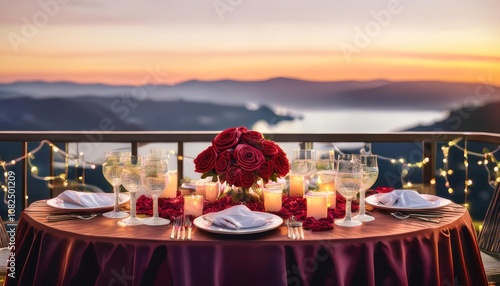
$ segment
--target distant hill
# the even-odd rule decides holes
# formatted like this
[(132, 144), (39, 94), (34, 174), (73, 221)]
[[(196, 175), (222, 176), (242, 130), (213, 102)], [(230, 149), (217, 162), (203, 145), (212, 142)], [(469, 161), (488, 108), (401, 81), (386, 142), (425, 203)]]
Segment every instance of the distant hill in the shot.
[[(396, 108), (402, 110), (448, 110), (453, 107), (465, 105), (467, 101), (475, 96), (479, 84), (424, 81), (412, 82), (393, 82), (381, 80), (367, 81), (314, 82), (287, 78), (276, 78), (262, 81), (235, 81), (231, 80), (209, 81), (189, 81), (170, 86), (166, 85), (149, 86), (141, 91), (141, 96), (148, 100), (163, 101), (173, 101), (180, 100), (229, 105), (268, 106), (281, 107), (285, 109), (298, 110), (303, 108), (328, 110), (349, 108), (354, 109), (367, 109), (374, 108), (391, 110)], [(130, 97), (138, 94), (139, 88), (132, 86), (115, 86), (99, 84), (80, 84), (65, 82), (57, 82), (51, 83), (39, 82), (20, 82), (9, 84), (0, 84), (0, 99), (21, 97), (44, 98), (54, 97), (65, 98), (72, 98), (78, 96), (109, 97), (116, 97), (121, 96)], [(500, 100), (500, 87), (492, 87), (493, 92), (486, 97), (485, 102)], [(486, 93), (482, 89), (481, 94)]]
[(22, 97), (24, 98), (9, 98), (0, 100), (0, 130), (66, 130), (70, 131), (93, 130), (101, 130), (105, 129), (127, 131), (138, 130), (177, 131), (221, 130), (231, 126), (251, 126), (262, 119), (270, 124), (275, 124), (283, 120), (293, 120), (293, 117), (277, 115), (270, 109), (266, 107), (250, 110), (242, 106), (238, 107), (203, 103), (195, 103), (183, 101), (157, 102), (149, 100), (137, 101), (125, 101), (120, 97), (86, 97), (64, 98), (47, 98), (37, 99)]
[(449, 116), (443, 120), (427, 126), (417, 126), (406, 131), (455, 131), (459, 132), (464, 131), (485, 132), (500, 133), (500, 102), (493, 102), (483, 106), (468, 106), (450, 111)]

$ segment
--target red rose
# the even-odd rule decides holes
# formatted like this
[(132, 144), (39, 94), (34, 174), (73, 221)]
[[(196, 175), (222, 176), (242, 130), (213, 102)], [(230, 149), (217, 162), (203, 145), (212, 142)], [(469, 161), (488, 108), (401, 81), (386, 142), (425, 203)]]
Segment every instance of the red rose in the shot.
[(217, 156), (217, 152), (213, 146), (209, 146), (208, 148), (203, 151), (195, 158), (194, 162), (195, 166), (195, 170), (196, 172), (205, 173), (210, 171), (214, 168)]
[(238, 128), (230, 128), (225, 130), (220, 133), (213, 139), (212, 144), (217, 150), (219, 152), (235, 147), (238, 144), (241, 131), (238, 130)]
[(241, 187), (248, 188), (250, 188), (255, 182), (257, 178), (253, 172), (245, 171), (243, 171), (240, 176), (240, 181)]
[(263, 155), (268, 156), (273, 156), (277, 154), (281, 148), (274, 142), (270, 140), (263, 140), (261, 143), (261, 148)]
[(238, 127), (237, 129), (239, 133), (238, 137), (240, 137), (241, 134), (249, 131), (248, 130), (246, 127), (242, 126)]
[(225, 181), (228, 183), (226, 184), (239, 186), (240, 184), (240, 178), (241, 174), (243, 171), (241, 168), (233, 166), (234, 167), (230, 167), (226, 173)]
[(272, 159), (261, 164), (257, 170), (257, 171), (259, 175), (264, 181), (268, 181), (269, 177), (270, 178), (274, 171), (274, 165)]
[(232, 158), (233, 158), (232, 151), (228, 150), (224, 150), (226, 151), (221, 152), (218, 156), (215, 163), (215, 169), (218, 174), (224, 174), (228, 169), (230, 165)]
[(257, 131), (248, 131), (241, 134), (241, 138), (240, 139), (242, 143), (244, 143), (255, 146), (256, 145), (260, 143), (264, 138), (262, 134), (263, 133), (261, 133)]
[(265, 160), (264, 155), (257, 149), (249, 145), (245, 144), (239, 144), (234, 151), (234, 156), (238, 165), (245, 171), (253, 171), (257, 169)]
[(286, 155), (283, 150), (279, 150), (279, 152), (274, 156), (273, 160), (275, 172), (281, 177), (286, 176), (288, 173), (290, 169), (290, 165)]

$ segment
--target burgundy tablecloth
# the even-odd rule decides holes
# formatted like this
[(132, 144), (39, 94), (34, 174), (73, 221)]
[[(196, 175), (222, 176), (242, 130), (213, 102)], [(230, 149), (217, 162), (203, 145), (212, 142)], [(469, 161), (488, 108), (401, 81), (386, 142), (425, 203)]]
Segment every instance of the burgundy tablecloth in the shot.
[(172, 225), (157, 227), (148, 226), (118, 227), (115, 220), (100, 216), (88, 221), (78, 220), (55, 222), (46, 222), (46, 216), (52, 209), (41, 200), (31, 205), (21, 216), (17, 230), (15, 256), (15, 279), (8, 277), (5, 285), (252, 285), (488, 285), (470, 216), (465, 209), (454, 206), (445, 207), (446, 216), (440, 224), (435, 224), (411, 219), (399, 220), (381, 212), (374, 210), (375, 221), (354, 228), (336, 227), (333, 231), (319, 232), (306, 231), (306, 240), (294, 241), (286, 239), (286, 227), (258, 234), (235, 236), (208, 233), (198, 229), (193, 231), (193, 241), (177, 241), (168, 239)]

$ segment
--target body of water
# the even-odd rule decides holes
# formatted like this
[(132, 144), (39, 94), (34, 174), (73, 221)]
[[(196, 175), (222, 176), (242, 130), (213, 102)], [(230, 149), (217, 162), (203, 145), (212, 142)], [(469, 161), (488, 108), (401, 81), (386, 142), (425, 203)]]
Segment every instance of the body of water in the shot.
[(352, 133), (371, 132), (391, 132), (400, 131), (420, 125), (430, 125), (437, 121), (441, 121), (447, 117), (448, 111), (417, 110), (419, 111), (403, 110), (366, 110), (352, 109), (350, 110), (333, 110), (329, 111), (319, 110), (299, 111), (292, 113), (301, 115), (304, 119), (292, 121), (282, 121), (275, 125), (270, 125), (266, 122), (259, 122), (255, 124), (253, 129), (265, 132), (276, 133), (344, 133), (348, 132)]

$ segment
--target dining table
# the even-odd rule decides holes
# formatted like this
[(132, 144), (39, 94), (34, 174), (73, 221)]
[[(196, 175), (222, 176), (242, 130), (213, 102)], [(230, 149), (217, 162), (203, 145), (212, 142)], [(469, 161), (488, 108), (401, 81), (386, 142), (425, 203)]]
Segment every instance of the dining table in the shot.
[(480, 285), (488, 284), (477, 243), (476, 235), (469, 212), (463, 206), (453, 203), (436, 210), (443, 216), (438, 224), (413, 218), (397, 219), (384, 210), (376, 208), (370, 212), (376, 220), (354, 227), (345, 227), (334, 225), (334, 229), (326, 231), (304, 230), (304, 239), (294, 240), (288, 238), (286, 225), (282, 224), (277, 227), (254, 233), (216, 233), (206, 229), (194, 227), (191, 240), (171, 239), (172, 223), (165, 226), (120, 226), (117, 221), (100, 215), (88, 220), (78, 219), (59, 221), (48, 221), (46, 216), (64, 212), (48, 205), (44, 199), (33, 203), (21, 213), (16, 230), (15, 248), (11, 254), (15, 259), (15, 267), (11, 269), (5, 285), (247, 285)]

